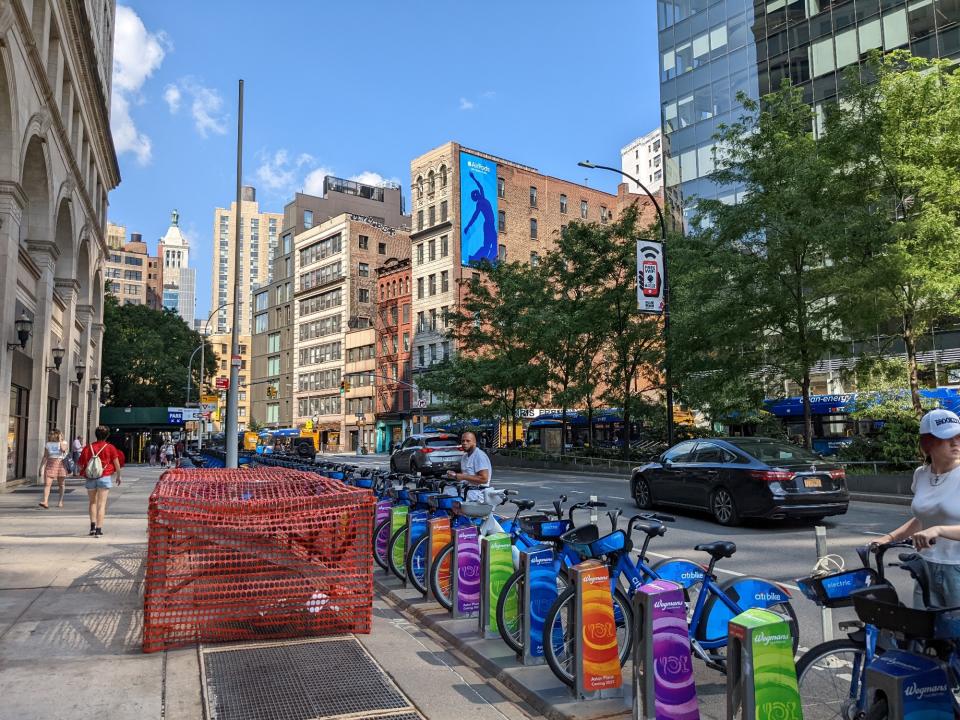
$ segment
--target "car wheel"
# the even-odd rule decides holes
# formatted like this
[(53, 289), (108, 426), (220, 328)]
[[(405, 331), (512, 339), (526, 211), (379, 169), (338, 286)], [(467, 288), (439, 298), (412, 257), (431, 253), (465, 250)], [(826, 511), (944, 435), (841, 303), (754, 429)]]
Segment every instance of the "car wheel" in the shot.
[(641, 476), (638, 476), (635, 481), (633, 491), (634, 499), (638, 508), (643, 509), (649, 509), (654, 507), (654, 505), (647, 480)]
[(396, 465), (395, 460), (392, 456), (389, 461), (389, 467), (391, 472), (398, 472)]
[(724, 487), (719, 487), (713, 493), (710, 506), (713, 517), (716, 522), (722, 525), (728, 526), (737, 525), (739, 522), (739, 516), (737, 512), (735, 502), (730, 492)]

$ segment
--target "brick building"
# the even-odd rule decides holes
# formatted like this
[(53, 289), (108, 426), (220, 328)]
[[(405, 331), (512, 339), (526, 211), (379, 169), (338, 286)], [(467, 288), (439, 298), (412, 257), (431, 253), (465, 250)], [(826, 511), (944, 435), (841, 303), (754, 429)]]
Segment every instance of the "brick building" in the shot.
[(375, 319), (376, 339), (376, 452), (389, 452), (394, 444), (402, 441), (412, 430), (408, 424), (411, 417), (411, 392), (408, 384), (412, 382), (411, 365), (411, 345), (413, 334), (411, 292), (411, 264), (409, 258), (388, 260), (386, 264), (378, 270), (378, 312)]
[(343, 449), (354, 452), (361, 446), (367, 449), (374, 448), (375, 418), (374, 410), (375, 396), (375, 372), (376, 368), (375, 345), (376, 332), (373, 326), (349, 331), (345, 334), (345, 357), (344, 370), (345, 390), (344, 394)]
[(139, 233), (132, 233), (128, 243), (125, 227), (108, 222), (107, 229), (109, 252), (105, 264), (105, 291), (112, 293), (120, 304), (130, 304), (145, 305), (154, 309), (160, 309), (162, 280), (158, 257), (149, 257), (147, 245)]

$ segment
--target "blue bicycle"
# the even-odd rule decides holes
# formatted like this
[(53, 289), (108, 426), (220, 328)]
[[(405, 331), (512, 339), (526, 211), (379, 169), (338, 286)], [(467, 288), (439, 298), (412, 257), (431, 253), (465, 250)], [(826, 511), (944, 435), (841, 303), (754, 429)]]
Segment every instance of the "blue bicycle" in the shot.
[[(633, 644), (633, 617), (631, 597), (642, 585), (654, 579), (670, 580), (682, 584), (693, 606), (688, 608), (690, 641), (693, 653), (709, 667), (725, 672), (725, 654), (729, 620), (748, 609), (761, 607), (789, 616), (795, 651), (799, 643), (797, 617), (791, 605), (789, 592), (774, 582), (760, 578), (745, 576), (719, 583), (714, 572), (718, 560), (733, 556), (737, 546), (728, 540), (698, 544), (694, 549), (709, 555), (710, 561), (706, 568), (689, 561), (677, 560), (672, 564), (662, 563), (650, 568), (646, 563), (646, 550), (652, 538), (666, 533), (664, 522), (669, 516), (636, 515), (630, 519), (627, 532), (618, 529), (616, 520), (612, 517), (614, 532), (601, 536), (597, 525), (582, 526), (566, 533), (562, 539), (584, 559), (598, 559), (610, 568), (612, 595), (620, 661), (625, 664)], [(575, 588), (571, 586), (560, 595), (546, 615), (543, 634), (553, 640), (544, 643), (544, 655), (554, 674), (572, 688), (574, 681), (574, 622)], [(633, 561), (631, 536), (636, 529), (647, 535), (637, 561)], [(625, 581), (626, 592), (621, 585), (621, 578)]]

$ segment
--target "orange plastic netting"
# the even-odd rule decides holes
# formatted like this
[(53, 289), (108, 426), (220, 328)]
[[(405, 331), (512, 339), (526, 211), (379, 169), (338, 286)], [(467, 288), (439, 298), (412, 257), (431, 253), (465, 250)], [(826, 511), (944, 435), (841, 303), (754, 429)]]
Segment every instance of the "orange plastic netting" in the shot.
[(370, 552), (375, 501), (371, 493), (316, 474), (271, 467), (251, 469), (179, 469), (165, 472), (150, 497), (148, 520), (148, 550), (144, 605), (144, 653), (200, 642), (279, 638), (370, 631), (372, 604), (372, 561)]

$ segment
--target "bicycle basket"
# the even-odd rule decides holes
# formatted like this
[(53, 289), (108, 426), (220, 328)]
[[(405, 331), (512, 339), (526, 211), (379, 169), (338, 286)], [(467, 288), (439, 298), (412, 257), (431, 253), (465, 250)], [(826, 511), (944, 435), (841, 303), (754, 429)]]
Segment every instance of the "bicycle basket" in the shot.
[(876, 585), (879, 581), (879, 577), (876, 571), (871, 568), (860, 568), (852, 570), (848, 570), (821, 576), (811, 576), (797, 580), (797, 584), (802, 592), (807, 598), (821, 606), (831, 608), (848, 607), (853, 605), (852, 593)]
[(892, 587), (883, 584), (853, 593), (853, 603), (857, 616), (863, 621), (904, 638), (921, 639), (947, 639), (959, 636), (960, 614), (956, 609), (944, 610), (919, 609), (906, 606), (899, 602)]
[(588, 558), (598, 557), (602, 555), (624, 549), (626, 545), (626, 536), (620, 529), (602, 537), (599, 534), (599, 528), (595, 525), (587, 525), (565, 532), (560, 539), (573, 550), (583, 557)]
[(568, 520), (555, 520), (543, 514), (537, 514), (535, 515), (524, 516), (519, 519), (521, 531), (533, 538), (539, 540), (552, 540), (560, 537), (570, 528)]

